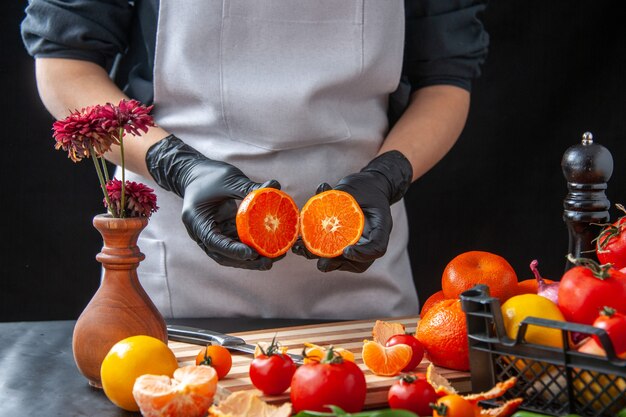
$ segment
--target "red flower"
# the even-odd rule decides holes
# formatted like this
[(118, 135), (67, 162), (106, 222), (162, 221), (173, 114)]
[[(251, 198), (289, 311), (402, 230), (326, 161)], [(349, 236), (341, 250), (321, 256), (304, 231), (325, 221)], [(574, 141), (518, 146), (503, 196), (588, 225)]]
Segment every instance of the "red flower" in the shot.
[(74, 162), (78, 162), (84, 158), (88, 158), (91, 156), (90, 147), (92, 147), (96, 157), (100, 157), (111, 148), (114, 139), (107, 135), (101, 135), (98, 126), (100, 122), (99, 117), (99, 106), (91, 106), (83, 109), (71, 112), (69, 116), (62, 120), (54, 122), (53, 127), (53, 138), (56, 140), (55, 149), (62, 149), (68, 152), (68, 157)]
[[(149, 217), (160, 208), (156, 204), (157, 199), (154, 190), (141, 183), (130, 181), (125, 181), (126, 205), (125, 210), (128, 217)], [(121, 198), (122, 182), (115, 178), (107, 182), (106, 187), (108, 196), (115, 213), (121, 213)], [(107, 207), (107, 203), (105, 198), (105, 207)]]
[(133, 99), (129, 100), (122, 99), (117, 106), (110, 103), (102, 106), (98, 106), (98, 115), (100, 122), (97, 129), (100, 134), (109, 135), (119, 141), (120, 128), (123, 128), (125, 132), (130, 133), (136, 136), (141, 136), (140, 130), (145, 134), (151, 126), (155, 126), (154, 119), (148, 114), (154, 106), (144, 106), (138, 101)]

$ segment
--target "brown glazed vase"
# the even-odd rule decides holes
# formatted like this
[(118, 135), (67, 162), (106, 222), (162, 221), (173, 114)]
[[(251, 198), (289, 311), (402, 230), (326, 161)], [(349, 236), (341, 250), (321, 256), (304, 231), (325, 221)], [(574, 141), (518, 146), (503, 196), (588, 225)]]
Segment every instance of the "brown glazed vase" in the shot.
[(78, 319), (74, 329), (72, 345), (75, 362), (80, 371), (88, 380), (90, 385), (101, 389), (100, 369), (102, 361), (112, 346), (124, 338), (136, 335), (150, 335), (167, 343), (167, 331), (164, 319), (139, 282), (137, 272), (138, 265), (145, 257), (137, 245), (138, 237), (149, 221), (146, 217), (114, 218), (108, 214), (101, 214), (94, 217), (93, 222), (96, 229), (101, 233), (104, 243), (101, 251), (95, 258), (103, 265), (104, 271), (100, 286)]

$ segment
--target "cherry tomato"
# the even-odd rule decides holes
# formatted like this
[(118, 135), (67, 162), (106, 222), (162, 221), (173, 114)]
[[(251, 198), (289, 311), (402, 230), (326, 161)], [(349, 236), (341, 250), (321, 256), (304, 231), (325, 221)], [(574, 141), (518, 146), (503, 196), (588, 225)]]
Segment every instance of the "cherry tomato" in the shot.
[(418, 377), (414, 375), (405, 375), (396, 381), (390, 388), (388, 392), (388, 403), (391, 409), (402, 409), (414, 412), (419, 415), (430, 415), (432, 412), (431, 403), (435, 403), (438, 398), (435, 390), (430, 383), (423, 378)]
[[(626, 267), (626, 216), (622, 216), (615, 222), (604, 226), (596, 240), (596, 254), (600, 262), (604, 264), (611, 263), (615, 268), (620, 269)], [(625, 211), (624, 206), (618, 204), (617, 206), (620, 210)]]
[(439, 398), (433, 407), (432, 417), (474, 417), (476, 412), (475, 407), (468, 401), (461, 396), (456, 394), (450, 394)]
[[(604, 329), (607, 333), (613, 345), (615, 352), (618, 356), (626, 353), (626, 315), (618, 312), (613, 308), (606, 306), (601, 310), (600, 314), (593, 323), (593, 326), (599, 328)], [(594, 335), (594, 339), (601, 345), (599, 339)]]
[(603, 306), (608, 305), (612, 306), (622, 313), (626, 313), (626, 305), (624, 301), (626, 297), (626, 275), (608, 264), (600, 265), (591, 259), (581, 258), (575, 259), (569, 258), (575, 265), (564, 274), (560, 282), (558, 292), (558, 306), (567, 321), (585, 324), (592, 324)]
[(406, 367), (402, 369), (402, 372), (409, 372), (415, 369), (421, 362), (423, 358), (424, 354), (424, 350), (423, 346), (415, 336), (408, 334), (399, 334), (393, 336), (386, 342), (386, 346), (388, 347), (399, 344), (405, 344), (411, 347), (413, 352), (409, 363)]
[(229, 372), (232, 366), (232, 357), (229, 351), (224, 347), (217, 345), (207, 345), (207, 347), (201, 349), (196, 358), (196, 365), (205, 365), (213, 367), (216, 371), (218, 379), (223, 379)]
[(302, 410), (317, 411), (329, 411), (328, 405), (335, 405), (349, 413), (359, 412), (363, 407), (366, 394), (366, 384), (365, 377), (361, 369), (353, 362), (345, 360), (330, 347), (325, 358), (318, 362), (306, 363), (298, 368), (292, 378), (290, 396), (293, 408), (296, 413)]
[(250, 365), (249, 374), (252, 384), (266, 395), (275, 395), (283, 393), (289, 386), (293, 375), (296, 370), (296, 365), (289, 356), (279, 353), (262, 354), (253, 359)]

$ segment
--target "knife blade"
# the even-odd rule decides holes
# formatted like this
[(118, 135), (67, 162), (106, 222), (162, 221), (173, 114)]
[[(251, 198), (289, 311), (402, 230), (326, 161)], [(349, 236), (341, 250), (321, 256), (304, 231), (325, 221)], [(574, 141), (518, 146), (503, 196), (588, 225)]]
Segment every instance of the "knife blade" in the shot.
[[(205, 329), (179, 325), (167, 325), (167, 333), (170, 340), (196, 344), (205, 345), (209, 342), (220, 345), (228, 349), (247, 353), (254, 354), (256, 347), (248, 343), (242, 338)], [(297, 354), (287, 353), (296, 364), (303, 364), (303, 357)]]

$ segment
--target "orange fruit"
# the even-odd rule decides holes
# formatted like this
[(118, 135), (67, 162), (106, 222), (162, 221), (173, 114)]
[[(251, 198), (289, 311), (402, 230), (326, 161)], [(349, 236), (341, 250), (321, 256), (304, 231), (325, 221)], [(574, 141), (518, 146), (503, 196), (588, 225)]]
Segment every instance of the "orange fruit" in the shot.
[(376, 320), (372, 330), (373, 340), (383, 345), (393, 336), (400, 334), (405, 334), (405, 327), (403, 324), (395, 322), (389, 322), (381, 320)]
[[(533, 279), (528, 279), (518, 282), (516, 290), (514, 295), (529, 294), (537, 294), (538, 290), (538, 283), (536, 279), (532, 278)], [(544, 279), (545, 284), (551, 284), (555, 282), (555, 281), (548, 279)]]
[(236, 217), (236, 225), (238, 234), (241, 241), (253, 248), (261, 255), (271, 258), (275, 258), (287, 252), (296, 241), (298, 234), (298, 224), (299, 212), (294, 200), (286, 193), (280, 190), (272, 188), (261, 188), (251, 192), (243, 199), (238, 209)]
[(153, 337), (144, 335), (139, 335), (126, 338), (114, 344), (105, 357), (101, 365), (101, 378), (104, 393), (115, 405), (129, 411), (138, 411), (139, 409), (132, 392), (136, 378), (147, 373), (172, 376), (178, 366), (177, 359), (169, 347), (162, 341)]
[(460, 294), (478, 284), (484, 284), (489, 287), (490, 295), (499, 299), (502, 303), (515, 294), (518, 281), (516, 273), (507, 260), (500, 256), (489, 252), (479, 251), (468, 251), (457, 256), (447, 264), (442, 275), (442, 288), (445, 298), (459, 298)]
[(336, 257), (341, 255), (345, 247), (357, 243), (363, 232), (365, 219), (362, 211), (358, 203), (349, 193), (338, 190), (329, 190), (311, 197), (305, 204), (300, 213), (300, 231), (303, 243), (310, 252), (318, 256), (328, 258)]
[(425, 315), (428, 310), (435, 304), (440, 301), (441, 301), (447, 298), (444, 295), (443, 290), (439, 290), (428, 297), (424, 303), (422, 304), (420, 314), (421, 316)]
[(217, 373), (214, 368), (202, 365), (190, 365), (179, 368), (175, 371), (172, 378), (164, 375), (144, 374), (136, 379), (133, 389), (133, 394), (143, 417), (199, 417), (204, 416), (212, 403), (217, 387)]
[(205, 365), (213, 367), (216, 371), (219, 379), (222, 379), (229, 373), (232, 366), (232, 357), (229, 351), (225, 347), (218, 345), (212, 345), (210, 344), (200, 350), (196, 356), (196, 360), (195, 361), (196, 365)]
[(279, 406), (272, 405), (265, 402), (256, 395), (253, 390), (234, 391), (216, 405), (212, 405), (209, 409), (209, 416), (214, 417), (289, 417), (292, 413), (292, 408), (291, 403), (287, 402)]
[(427, 358), (435, 365), (457, 370), (465, 371), (469, 370), (469, 351), (467, 337), (467, 330), (465, 314), (461, 308), (461, 303), (459, 299), (447, 299), (437, 303), (418, 321), (416, 333), (417, 338), (425, 348)]
[(401, 344), (394, 345), (390, 347), (386, 347), (378, 342), (365, 340), (362, 351), (362, 359), (367, 368), (375, 374), (382, 376), (394, 376), (399, 374), (403, 368), (407, 366), (411, 359), (413, 351), (409, 345)]

